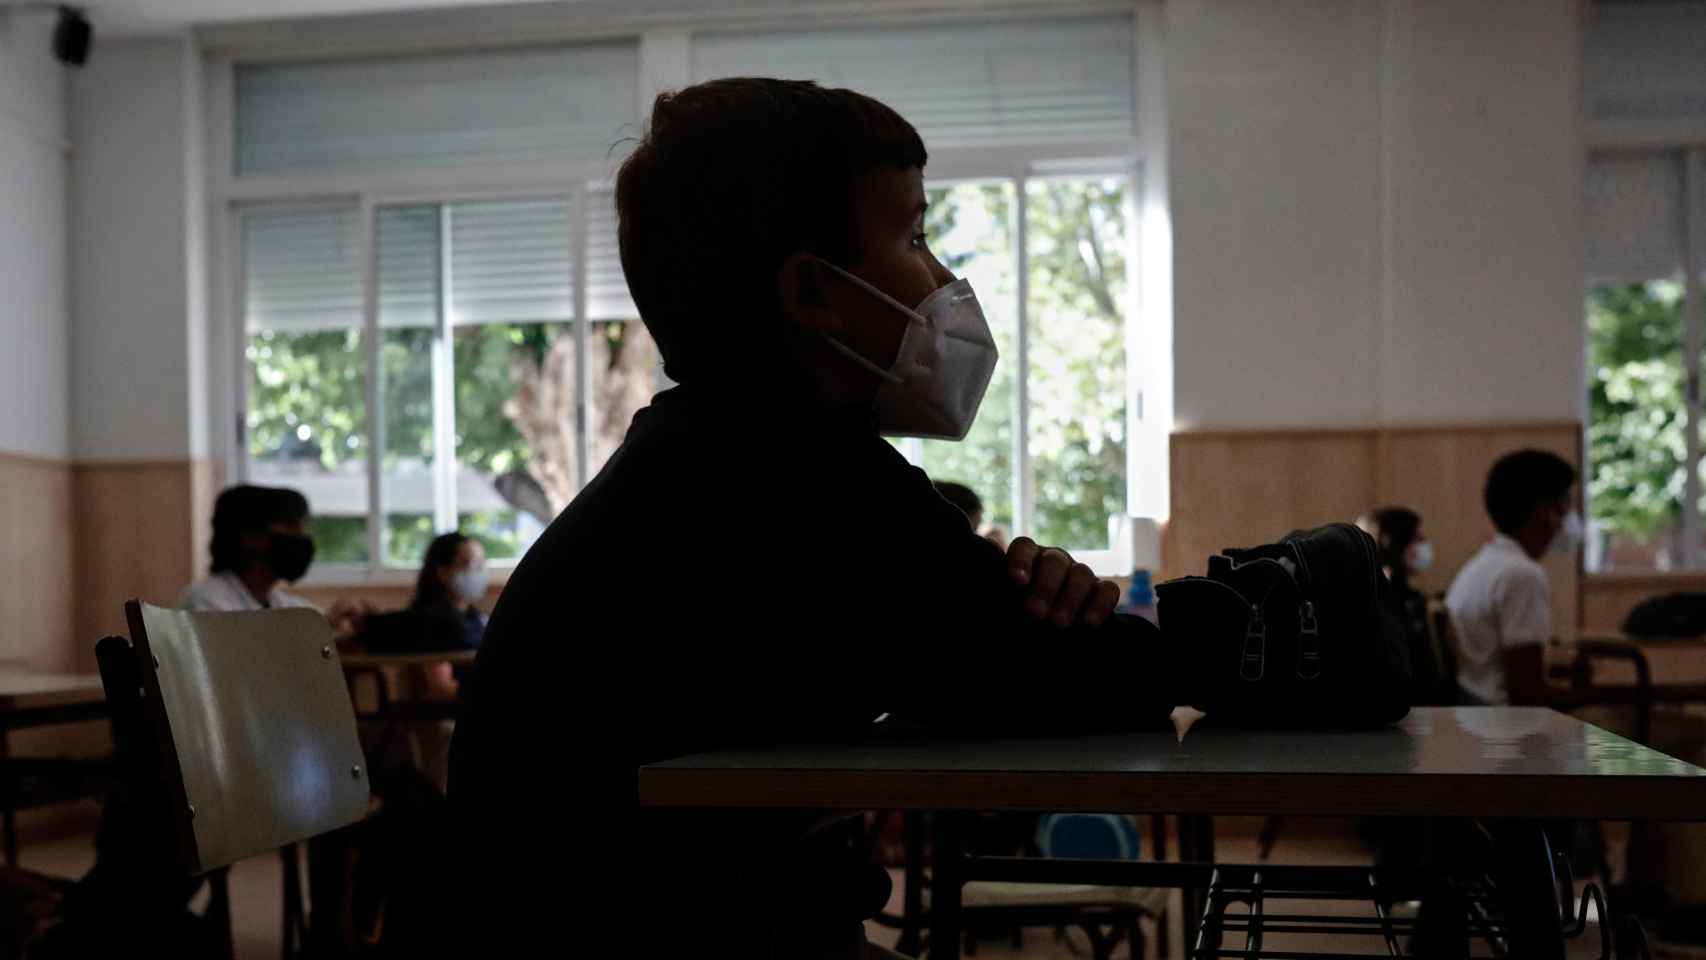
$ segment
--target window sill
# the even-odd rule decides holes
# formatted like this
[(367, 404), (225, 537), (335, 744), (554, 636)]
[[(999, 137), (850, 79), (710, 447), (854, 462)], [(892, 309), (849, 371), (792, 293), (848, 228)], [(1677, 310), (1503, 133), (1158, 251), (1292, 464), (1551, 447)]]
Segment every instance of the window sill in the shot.
[[(414, 569), (389, 567), (376, 569), (362, 565), (346, 564), (325, 564), (314, 568), (302, 581), (292, 585), (290, 589), (322, 590), (342, 587), (363, 588), (414, 587), (419, 572)], [(515, 563), (494, 561), (487, 564), (488, 581), (493, 589), (504, 587)]]

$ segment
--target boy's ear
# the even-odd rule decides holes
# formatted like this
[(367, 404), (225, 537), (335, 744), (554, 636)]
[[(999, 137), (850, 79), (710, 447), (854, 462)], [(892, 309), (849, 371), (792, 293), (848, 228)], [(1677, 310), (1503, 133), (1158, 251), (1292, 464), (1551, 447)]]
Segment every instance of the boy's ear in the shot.
[(820, 262), (812, 255), (802, 252), (796, 252), (785, 259), (778, 270), (776, 284), (779, 305), (784, 321), (805, 329), (825, 333), (838, 333), (844, 327), (840, 315), (830, 307), (824, 286), (824, 271)]

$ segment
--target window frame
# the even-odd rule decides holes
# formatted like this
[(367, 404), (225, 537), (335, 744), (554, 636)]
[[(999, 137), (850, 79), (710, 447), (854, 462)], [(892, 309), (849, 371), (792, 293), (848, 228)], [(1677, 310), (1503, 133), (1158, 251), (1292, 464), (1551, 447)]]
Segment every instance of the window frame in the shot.
[[(368, 430), (368, 556), (366, 564), (315, 564), (307, 585), (402, 585), (413, 581), (414, 570), (387, 565), (383, 552), (383, 390), (380, 382), (375, 219), (381, 206), (553, 195), (572, 196), (573, 254), (577, 380), (576, 429), (581, 487), (587, 482), (586, 273), (588, 193), (607, 187), (614, 172), (608, 164), (487, 165), (328, 176), (238, 178), (234, 173), (235, 71), (240, 63), (312, 57), (317, 51), (280, 48), (274, 51), (210, 52), (204, 64), (209, 305), (209, 370), (212, 454), (229, 482), (243, 482), (250, 473), (246, 420), (249, 398), (240, 220), (243, 211), (259, 206), (354, 202), (359, 206)], [(1085, 15), (1087, 9), (1130, 13), (1137, 56), (1134, 135), (1131, 139), (991, 147), (946, 147), (932, 152), (926, 187), (968, 181), (1011, 183), (1018, 201), (1014, 232), (1019, 353), (1014, 430), (1014, 535), (1028, 533), (1034, 513), (1034, 482), (1025, 429), (1029, 419), (1028, 268), (1025, 187), (1032, 178), (1115, 176), (1127, 179), (1126, 406), (1126, 512), (1135, 514), (1143, 491), (1165, 511), (1165, 437), (1172, 425), (1145, 419), (1144, 377), (1154, 363), (1138, 352), (1144, 342), (1171, 344), (1170, 304), (1152, 265), (1144, 248), (1155, 206), (1165, 204), (1164, 159), (1154, 152), (1162, 122), (1157, 110), (1159, 4), (1152, 0), (1124, 3), (1062, 4), (1058, 11), (1010, 13), (1044, 19)], [(639, 115), (644, 117), (656, 92), (688, 83), (694, 33), (730, 30), (730, 21), (709, 17), (664, 29), (638, 23), (627, 29), (595, 28), (584, 39), (637, 38), (640, 51)], [(1075, 554), (1103, 576), (1129, 574), (1131, 553), (1116, 543), (1112, 548)], [(441, 310), (435, 338), (435, 420), (441, 390), (454, 394), (454, 382), (441, 383), (439, 364), (449, 367), (450, 312)], [(800, 18), (780, 15), (740, 22), (738, 29), (797, 29)], [(483, 38), (482, 46), (539, 46), (541, 36), (519, 32), (512, 38)], [(953, 21), (959, 13), (897, 15), (896, 25)], [(453, 477), (458, 461), (452, 456), (435, 458), (435, 468)], [(435, 490), (435, 523), (453, 510)], [(1170, 418), (1170, 395), (1150, 404), (1150, 410)], [(542, 41), (570, 43), (582, 38), (572, 29)], [(492, 561), (499, 582), (515, 561)], [(385, 47), (362, 50), (345, 48), (356, 55), (379, 55)], [(1157, 323), (1166, 325), (1164, 337), (1152, 335)], [(1145, 182), (1152, 167), (1159, 178)]]
[[(1706, 522), (1701, 506), (1703, 458), (1706, 452), (1700, 433), (1706, 421), (1701, 388), (1702, 371), (1706, 366), (1706, 302), (1701, 285), (1706, 276), (1706, 141), (1654, 141), (1646, 136), (1600, 135), (1590, 137), (1585, 156), (1590, 159), (1595, 153), (1625, 150), (1673, 155), (1680, 167), (1683, 228), (1680, 249), (1683, 290), (1682, 315), (1683, 336), (1682, 351), (1683, 398), (1681, 408), (1684, 443), (1684, 487), (1680, 509), (1682, 552), (1671, 570), (1605, 569), (1597, 536), (1591, 539), (1585, 550), (1584, 569), (1590, 575), (1686, 573), (1706, 570), (1706, 544), (1701, 541)], [(1589, 519), (1592, 515), (1592, 500), (1587, 481), (1593, 470), (1591, 435), (1593, 424), (1589, 385), (1584, 381), (1581, 393), (1583, 466), (1581, 497)], [(1590, 267), (1583, 270), (1583, 305), (1595, 287), (1604, 285)], [(1586, 369), (1587, 319), (1584, 311), (1582, 322), (1584, 373)]]

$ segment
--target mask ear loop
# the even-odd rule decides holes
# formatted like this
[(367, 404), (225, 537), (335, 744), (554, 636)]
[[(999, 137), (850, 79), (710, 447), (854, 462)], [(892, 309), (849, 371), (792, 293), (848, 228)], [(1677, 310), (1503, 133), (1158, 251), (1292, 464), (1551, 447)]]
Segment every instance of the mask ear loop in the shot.
[(903, 383), (902, 378), (887, 370), (881, 368), (836, 338), (823, 334), (824, 340), (833, 348), (874, 375), (887, 382), (896, 385)]
[[(878, 288), (848, 271), (820, 257), (814, 257), (817, 261), (906, 315), (911, 325), (927, 326), (924, 319), (913, 309), (905, 306)], [(857, 364), (874, 375), (894, 385), (903, 384), (902, 378), (878, 366), (838, 339), (827, 334), (821, 334), (828, 344)]]

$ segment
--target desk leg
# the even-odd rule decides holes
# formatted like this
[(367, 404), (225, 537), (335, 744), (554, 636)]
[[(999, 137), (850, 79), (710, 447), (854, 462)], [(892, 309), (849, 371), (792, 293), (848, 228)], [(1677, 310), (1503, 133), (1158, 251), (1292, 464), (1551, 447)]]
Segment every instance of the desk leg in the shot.
[(895, 951), (908, 956), (919, 956), (922, 947), (923, 905), (923, 863), (925, 848), (925, 813), (920, 811), (904, 811), (902, 815), (905, 858), (903, 873), (903, 893), (902, 931)]
[(962, 833), (963, 815), (952, 812), (941, 812), (933, 815), (933, 869), (931, 918), (930, 960), (959, 957), (962, 936), (961, 921), (961, 905), (964, 850)]
[[(1180, 922), (1181, 926), (1181, 942), (1188, 947), (1194, 940), (1196, 928), (1200, 920), (1200, 893), (1193, 885), (1186, 885), (1180, 889), (1181, 899)], [(1177, 819), (1179, 863), (1197, 863), (1194, 829), (1190, 816), (1180, 814)]]
[(1553, 852), (1540, 823), (1532, 821), (1512, 821), (1492, 825), (1494, 843), (1492, 872), (1502, 904), (1511, 956), (1544, 960), (1563, 960), (1566, 951), (1561, 924), (1558, 883), (1555, 876)]
[[(1215, 859), (1212, 817), (1200, 815), (1179, 815), (1178, 820), (1180, 863), (1213, 864)], [(1204, 906), (1202, 892), (1191, 886), (1187, 886), (1181, 891), (1182, 899), (1181, 921), (1183, 942), (1188, 945), (1193, 942), (1201, 921)]]

